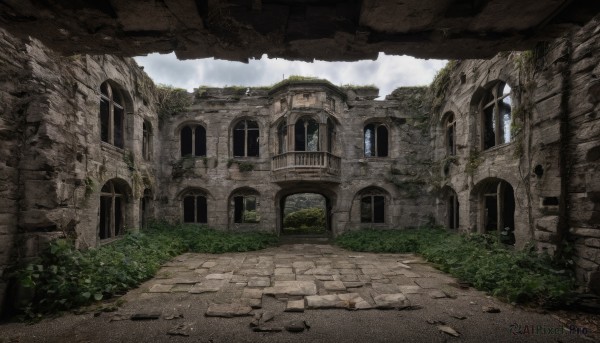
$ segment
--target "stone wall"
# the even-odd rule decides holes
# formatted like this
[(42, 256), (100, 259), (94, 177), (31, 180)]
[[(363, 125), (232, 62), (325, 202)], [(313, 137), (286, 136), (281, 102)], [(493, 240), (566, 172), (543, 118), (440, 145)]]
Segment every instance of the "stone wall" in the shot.
[[(434, 119), (431, 124), (432, 146), (438, 174), (434, 181), (439, 183), (438, 218), (441, 223), (447, 222), (450, 189), (457, 193), (459, 205), (460, 231), (484, 232), (482, 225), (485, 219), (483, 189), (491, 183), (503, 180), (512, 186), (515, 201), (514, 224), (515, 245), (521, 248), (532, 241), (543, 252), (567, 254), (570, 246), (574, 247), (573, 257), (579, 279), (598, 291), (598, 269), (600, 262), (598, 238), (599, 208), (597, 172), (600, 130), (597, 115), (599, 101), (598, 94), (598, 18), (581, 29), (553, 42), (541, 44), (533, 51), (500, 54), (490, 60), (467, 60), (452, 64), (449, 71), (445, 99), (432, 115)], [(511, 87), (510, 94), (512, 100), (511, 141), (488, 149), (482, 148), (482, 111), (480, 103), (482, 97), (497, 81), (504, 82)], [(446, 117), (450, 111), (456, 118), (456, 157), (450, 157), (447, 151)]]
[[(199, 192), (207, 196), (208, 226), (231, 231), (260, 230), (279, 234), (282, 221), (281, 201), (288, 195), (305, 192), (320, 193), (328, 199), (331, 231), (336, 235), (348, 230), (374, 226), (379, 228), (414, 227), (425, 225), (433, 216), (433, 199), (425, 193), (423, 162), (431, 159), (427, 149), (429, 140), (425, 128), (427, 107), (402, 108), (402, 102), (417, 97), (424, 97), (425, 89), (398, 90), (396, 95), (385, 101), (374, 101), (378, 91), (366, 88), (354, 89), (340, 89), (325, 81), (312, 80), (308, 81), (287, 81), (268, 92), (263, 88), (234, 89), (200, 88), (194, 95), (194, 103), (186, 113), (177, 114), (165, 120), (161, 133), (163, 163), (159, 182), (162, 196), (158, 200), (157, 210), (161, 217), (173, 222), (182, 221), (183, 213), (182, 197), (189, 192)], [(335, 137), (332, 141), (331, 154), (342, 159), (338, 175), (328, 175), (320, 168), (289, 168), (277, 171), (273, 160), (279, 153), (278, 128), (281, 121), (287, 121), (288, 132), (293, 131), (296, 120), (308, 116), (317, 119), (321, 125), (320, 144), (325, 144), (328, 119), (335, 125)], [(233, 153), (233, 128), (241, 120), (256, 120), (260, 129), (259, 157), (235, 157)], [(389, 130), (389, 155), (385, 157), (365, 157), (363, 136), (365, 125), (371, 122), (383, 123)], [(385, 223), (365, 224), (360, 221), (360, 191), (375, 189), (386, 196)], [(252, 192), (258, 196), (260, 223), (242, 224), (233, 222), (233, 195), (239, 190)], [(206, 156), (181, 157), (180, 136), (182, 127), (200, 125), (206, 129)], [(240, 171), (240, 164), (252, 164), (252, 171)]]
[[(33, 257), (52, 239), (65, 236), (74, 237), (79, 248), (95, 247), (100, 244), (98, 233), (100, 192), (103, 185), (110, 179), (120, 180), (128, 191), (124, 198), (125, 204), (123, 216), (125, 229), (136, 229), (139, 223), (138, 200), (145, 187), (155, 184), (153, 161), (142, 161), (141, 152), (142, 123), (145, 118), (154, 127), (159, 127), (153, 105), (153, 83), (137, 66), (133, 60), (106, 56), (83, 56), (61, 57), (34, 40), (17, 40), (0, 30), (0, 52), (2, 83), (0, 93), (2, 110), (0, 116), (0, 137), (2, 144), (0, 151), (0, 190), (2, 197), (0, 209), (0, 273), (8, 266)], [(125, 97), (126, 109), (124, 134), (125, 142), (123, 149), (102, 142), (100, 136), (100, 85), (108, 80), (121, 87)], [(1, 283), (0, 294), (3, 299), (5, 284)]]

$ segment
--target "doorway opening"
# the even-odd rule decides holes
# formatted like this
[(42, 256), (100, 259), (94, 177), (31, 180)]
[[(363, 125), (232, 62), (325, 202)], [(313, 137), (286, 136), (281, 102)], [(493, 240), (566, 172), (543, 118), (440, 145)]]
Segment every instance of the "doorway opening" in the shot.
[(281, 206), (282, 217), (281, 233), (284, 235), (324, 235), (328, 233), (330, 225), (329, 220), (329, 202), (327, 198), (320, 194), (314, 193), (299, 193), (283, 197)]

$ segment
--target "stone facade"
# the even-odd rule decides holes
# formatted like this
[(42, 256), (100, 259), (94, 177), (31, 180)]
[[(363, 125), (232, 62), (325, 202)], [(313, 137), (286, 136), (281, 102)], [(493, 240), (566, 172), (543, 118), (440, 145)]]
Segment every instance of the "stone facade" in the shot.
[[(417, 227), (436, 223), (465, 232), (501, 231), (506, 242), (521, 248), (532, 242), (540, 251), (564, 253), (572, 246), (578, 279), (599, 292), (600, 238), (600, 185), (597, 171), (600, 152), (598, 37), (598, 18), (579, 30), (525, 53), (502, 53), (489, 60), (467, 60), (451, 63), (430, 88), (399, 88), (383, 100), (374, 100), (378, 91), (369, 87), (338, 87), (325, 80), (286, 80), (270, 88), (200, 88), (188, 95), (192, 103), (185, 111), (158, 119), (154, 82), (130, 59), (105, 55), (61, 57), (34, 40), (19, 40), (0, 30), (1, 85), (0, 90), (0, 247), (0, 295), (6, 291), (6, 267), (37, 255), (49, 240), (63, 236), (74, 237), (79, 248), (96, 247), (111, 241), (127, 230), (136, 230), (152, 217), (175, 222), (190, 221), (233, 232), (257, 230), (279, 234), (282, 228), (283, 200), (292, 193), (318, 193), (326, 198), (329, 235), (367, 227), (382, 229)], [(378, 220), (361, 220), (361, 200), (368, 199), (381, 208)]]

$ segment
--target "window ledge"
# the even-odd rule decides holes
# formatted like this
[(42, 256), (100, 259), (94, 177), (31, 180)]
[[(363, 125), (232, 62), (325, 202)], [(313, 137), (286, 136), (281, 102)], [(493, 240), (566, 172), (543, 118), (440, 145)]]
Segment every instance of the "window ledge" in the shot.
[(101, 148), (103, 151), (107, 151), (113, 153), (122, 154), (122, 155), (126, 153), (126, 150), (122, 148), (120, 148), (109, 143), (102, 141), (101, 142)]
[(505, 143), (498, 145), (496, 145), (490, 148), (483, 150), (482, 153), (485, 153), (494, 151), (501, 150), (506, 147), (511, 146), (513, 142), (511, 141), (512, 142)]

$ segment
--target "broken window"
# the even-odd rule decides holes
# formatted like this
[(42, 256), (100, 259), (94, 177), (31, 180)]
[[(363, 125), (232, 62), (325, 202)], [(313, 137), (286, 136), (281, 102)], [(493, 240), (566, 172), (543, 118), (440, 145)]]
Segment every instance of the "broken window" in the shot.
[(459, 225), (459, 205), (458, 198), (455, 192), (452, 189), (447, 197), (447, 210), (448, 228), (454, 230), (458, 229)]
[(180, 138), (181, 156), (206, 156), (206, 131), (204, 127), (200, 125), (194, 126), (195, 125), (190, 125), (182, 128), (180, 134)]
[(372, 123), (365, 126), (364, 131), (364, 141), (365, 157), (388, 157), (388, 131), (386, 126), (380, 123)]
[(251, 195), (239, 195), (233, 197), (234, 203), (234, 223), (258, 223), (260, 220), (257, 210), (257, 200), (255, 196)]
[(282, 154), (287, 152), (287, 121), (283, 121), (279, 124), (278, 129), (278, 154)]
[(183, 219), (184, 223), (196, 223), (207, 224), (207, 200), (206, 195), (202, 193), (188, 192), (183, 198)]
[(295, 127), (295, 151), (319, 151), (319, 125), (316, 120), (308, 117), (304, 117), (297, 120)]
[(124, 220), (123, 216), (124, 212), (124, 191), (112, 181), (109, 181), (102, 187), (101, 192), (99, 217), (99, 237), (101, 240), (115, 237), (124, 234)]
[(482, 143), (483, 149), (488, 149), (495, 146), (510, 142), (511, 138), (510, 125), (511, 127), (511, 109), (512, 105), (511, 92), (511, 88), (503, 82), (498, 82), (488, 90), (482, 101), (482, 114), (481, 127)]
[(235, 125), (233, 132), (233, 153), (235, 157), (259, 157), (259, 127), (257, 122), (249, 120), (242, 120)]
[(152, 194), (150, 189), (145, 189), (142, 197), (140, 200), (140, 228), (143, 229), (147, 227), (150, 216), (152, 200)]
[(500, 237), (502, 242), (508, 244), (515, 244), (514, 234), (515, 224), (514, 218), (515, 208), (514, 188), (506, 181), (492, 181), (490, 184), (486, 185), (483, 191), (481, 202), (483, 219), (482, 217), (484, 232), (500, 232)]
[(454, 114), (451, 112), (449, 112), (445, 121), (446, 135), (445, 134), (446, 146), (446, 151), (448, 156), (456, 156), (456, 124)]
[(107, 82), (101, 84), (100, 105), (100, 130), (101, 140), (120, 148), (124, 148), (124, 123), (125, 115), (124, 100), (120, 91)]
[(362, 195), (360, 208), (361, 212), (361, 223), (385, 223), (385, 197), (382, 195), (367, 195), (363, 197)]
[(142, 150), (142, 154), (144, 159), (146, 160), (150, 160), (152, 156), (152, 132), (151, 125), (148, 121), (144, 121), (143, 124)]

